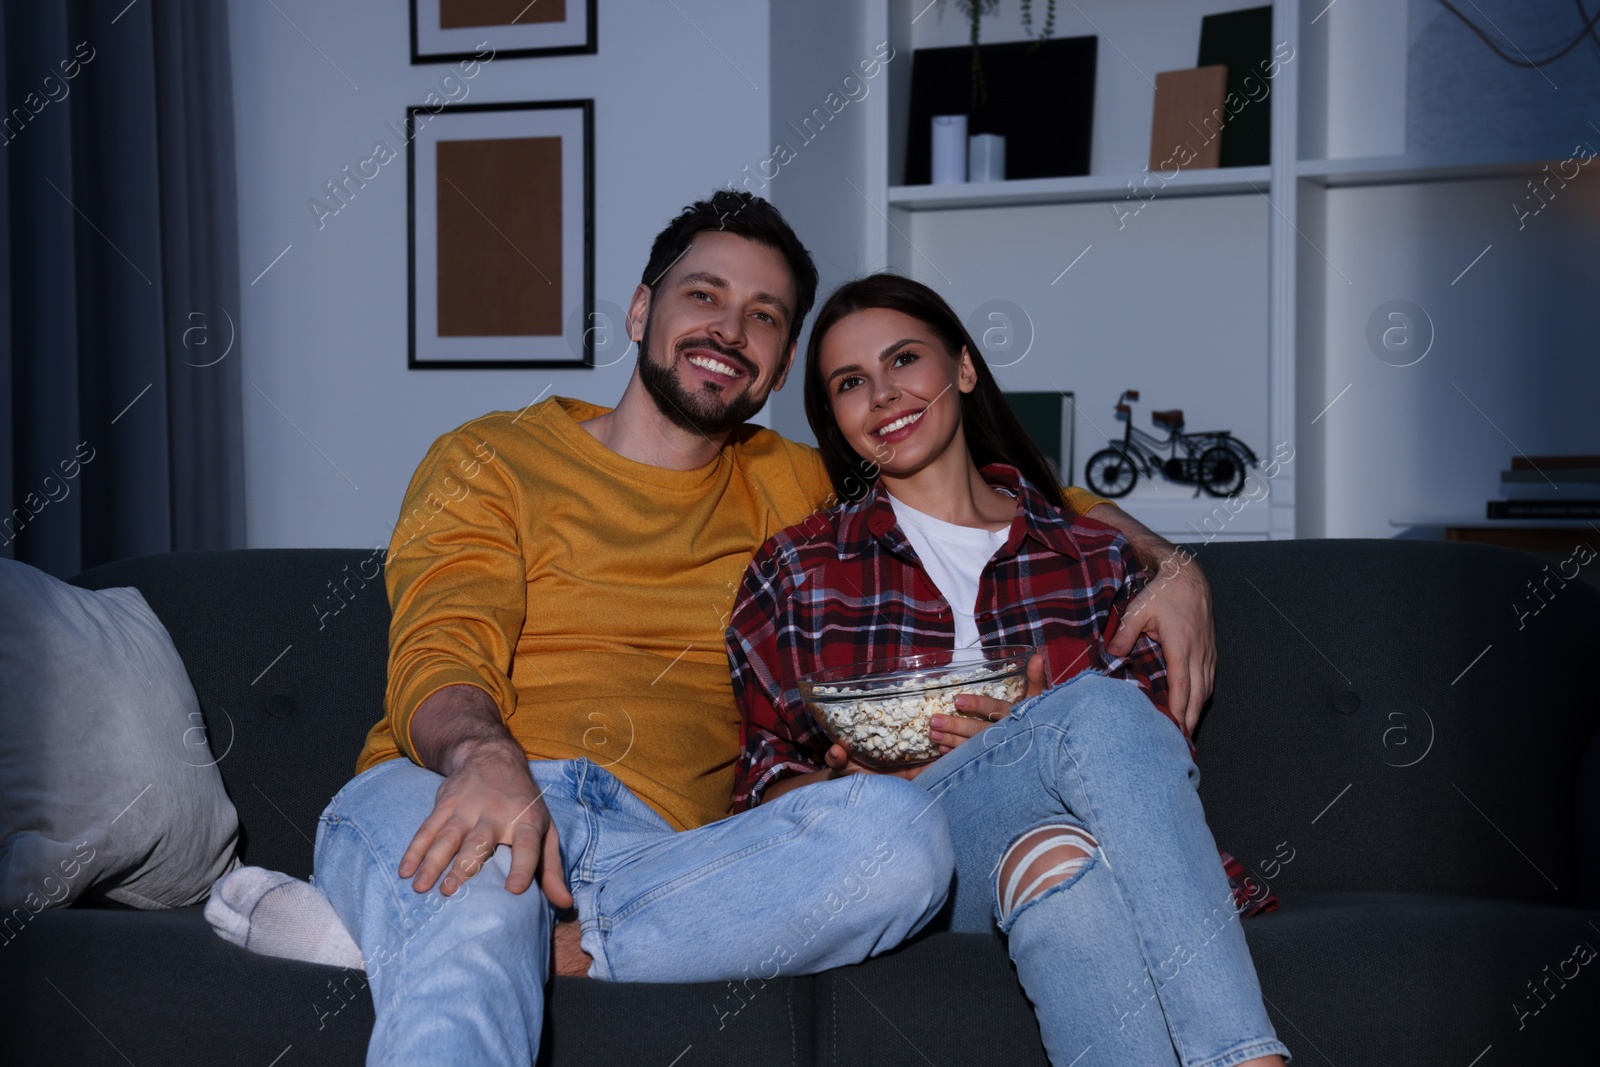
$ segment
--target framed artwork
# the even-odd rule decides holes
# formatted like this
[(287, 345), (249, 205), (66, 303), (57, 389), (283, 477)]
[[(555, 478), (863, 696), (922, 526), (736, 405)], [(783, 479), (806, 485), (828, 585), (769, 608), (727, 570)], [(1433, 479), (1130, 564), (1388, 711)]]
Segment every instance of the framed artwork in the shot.
[(596, 0), (411, 0), (411, 63), (451, 62), (473, 58), (487, 44), (495, 58), (508, 58), (596, 53)]
[(592, 337), (585, 327), (593, 313), (593, 100), (579, 100), (408, 108), (409, 367), (416, 369), (592, 367)]

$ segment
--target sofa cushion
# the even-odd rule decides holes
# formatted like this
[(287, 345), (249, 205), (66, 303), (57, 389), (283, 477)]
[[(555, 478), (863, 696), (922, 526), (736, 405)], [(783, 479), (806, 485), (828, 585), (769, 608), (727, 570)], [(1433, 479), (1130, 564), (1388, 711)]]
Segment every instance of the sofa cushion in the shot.
[(0, 848), (0, 920), (9, 939), (46, 907), (72, 902), (88, 889), (139, 908), (178, 907), (204, 899), (214, 880), (234, 867), (238, 823), (205, 740), (197, 698), (178, 653), (161, 623), (136, 589), (81, 590), (17, 561), (0, 558), (0, 809), (6, 822)]

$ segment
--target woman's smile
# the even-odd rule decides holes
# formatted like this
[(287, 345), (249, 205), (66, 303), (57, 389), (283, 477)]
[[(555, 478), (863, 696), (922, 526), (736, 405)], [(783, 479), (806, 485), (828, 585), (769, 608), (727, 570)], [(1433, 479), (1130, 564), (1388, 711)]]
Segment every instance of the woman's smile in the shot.
[(872, 431), (873, 435), (887, 442), (901, 441), (910, 434), (915, 427), (919, 425), (926, 408), (922, 408), (910, 413), (891, 417)]

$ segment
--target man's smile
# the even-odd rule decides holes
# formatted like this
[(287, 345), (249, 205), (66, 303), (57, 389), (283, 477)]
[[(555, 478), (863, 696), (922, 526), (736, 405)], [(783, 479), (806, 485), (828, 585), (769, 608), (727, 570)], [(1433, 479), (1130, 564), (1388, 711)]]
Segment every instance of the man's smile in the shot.
[(697, 351), (684, 357), (689, 363), (710, 373), (729, 378), (735, 378), (740, 377), (742, 372), (732, 365), (713, 356)]

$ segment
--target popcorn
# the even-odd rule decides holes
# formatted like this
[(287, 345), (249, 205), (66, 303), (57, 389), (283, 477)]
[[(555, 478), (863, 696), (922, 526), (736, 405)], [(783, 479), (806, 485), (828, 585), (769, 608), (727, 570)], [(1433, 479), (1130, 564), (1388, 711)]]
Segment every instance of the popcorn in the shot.
[(962, 715), (953, 702), (957, 695), (979, 695), (1013, 703), (1021, 701), (1026, 689), (1026, 675), (1015, 669), (998, 670), (980, 667), (950, 672), (931, 682), (929, 678), (910, 678), (879, 688), (816, 684), (811, 688), (811, 707), (836, 738), (859, 756), (871, 761), (890, 763), (928, 761), (941, 755), (929, 735), (929, 721), (933, 715)]

